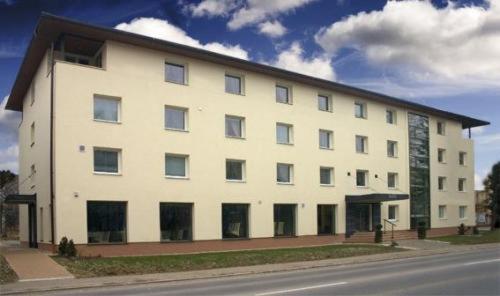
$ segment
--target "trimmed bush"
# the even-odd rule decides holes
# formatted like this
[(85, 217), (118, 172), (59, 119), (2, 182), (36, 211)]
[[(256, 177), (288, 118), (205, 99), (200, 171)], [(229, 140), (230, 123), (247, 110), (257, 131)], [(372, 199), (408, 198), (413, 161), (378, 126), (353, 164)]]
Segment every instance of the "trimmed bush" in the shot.
[(466, 228), (464, 224), (462, 222), (458, 228), (458, 235), (465, 235), (466, 231)]
[(58, 254), (61, 256), (65, 256), (66, 254), (67, 247), (68, 245), (68, 240), (65, 236), (61, 238), (58, 248)]
[(66, 255), (69, 257), (76, 257), (77, 253), (77, 251), (75, 247), (74, 241), (71, 239), (70, 239), (66, 249)]
[(426, 237), (426, 230), (427, 230), (426, 226), (426, 222), (425, 221), (422, 221), (418, 222), (417, 230), (418, 234), (418, 239), (425, 239)]
[(375, 235), (375, 240), (374, 238), (375, 243), (381, 243), (383, 239), (383, 235), (382, 228), (383, 226), (381, 224), (377, 224), (376, 226)]
[(475, 235), (479, 235), (479, 230), (477, 226), (475, 226), (471, 229), (473, 230), (473, 234)]

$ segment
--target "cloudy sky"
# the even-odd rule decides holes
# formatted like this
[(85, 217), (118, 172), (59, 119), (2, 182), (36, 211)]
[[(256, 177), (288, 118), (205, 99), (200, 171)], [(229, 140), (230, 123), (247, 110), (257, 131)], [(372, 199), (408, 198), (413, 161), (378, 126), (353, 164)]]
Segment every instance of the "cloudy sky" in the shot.
[(164, 39), (332, 80), (490, 121), (492, 125), (473, 130), (476, 147), (476, 185), (485, 176), (492, 164), (500, 159), (500, 0), (466, 1), (438, 1), (326, 0), (204, 0), (200, 1), (174, 0), (155, 1), (135, 0), (120, 1), (90, 0), (31, 0), (0, 0), (0, 169), (17, 170), (17, 128), (20, 116), (14, 112), (4, 111), (4, 106), (41, 11), (63, 16), (98, 25), (107, 26)]

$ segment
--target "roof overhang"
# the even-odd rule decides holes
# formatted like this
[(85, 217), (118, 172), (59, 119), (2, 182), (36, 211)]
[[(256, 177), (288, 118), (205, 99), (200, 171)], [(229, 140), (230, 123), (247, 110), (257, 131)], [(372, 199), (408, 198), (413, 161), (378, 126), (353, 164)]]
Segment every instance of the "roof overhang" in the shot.
[(392, 201), (405, 200), (409, 199), (409, 195), (407, 194), (399, 194), (377, 193), (372, 193), (374, 194), (356, 195), (346, 195), (345, 197), (346, 203), (376, 203)]
[(36, 204), (36, 194), (27, 195), (23, 194), (11, 194), (13, 195), (9, 195), (6, 197), (4, 202), (7, 204)]
[(97, 40), (109, 40), (138, 46), (151, 49), (173, 53), (245, 70), (265, 74), (278, 78), (302, 83), (323, 89), (335, 91), (411, 110), (417, 112), (449, 119), (461, 122), (463, 128), (470, 128), (489, 124), (489, 122), (445, 111), (385, 95), (338, 83), (293, 72), (270, 66), (228, 56), (201, 49), (111, 28), (92, 25), (53, 15), (42, 13), (26, 53), (6, 106), (8, 110), (22, 111), (22, 101), (31, 83), (33, 77), (46, 51), (55, 40), (63, 33), (72, 34)]

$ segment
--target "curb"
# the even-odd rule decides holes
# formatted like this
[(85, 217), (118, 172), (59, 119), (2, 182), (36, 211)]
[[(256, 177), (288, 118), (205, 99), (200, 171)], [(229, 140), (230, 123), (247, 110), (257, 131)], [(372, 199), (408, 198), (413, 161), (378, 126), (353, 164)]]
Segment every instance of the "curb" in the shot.
[[(94, 278), (79, 278), (72, 280), (53, 280), (42, 282), (37, 282), (37, 286), (25, 286), (26, 282), (20, 282), (8, 284), (0, 286), (3, 295), (10, 295), (26, 293), (58, 291), (91, 288), (114, 287), (120, 286), (141, 285), (158, 283), (179, 282), (183, 281), (231, 277), (236, 276), (271, 273), (313, 269), (313, 268), (338, 267), (355, 264), (372, 263), (391, 260), (403, 260), (443, 254), (456, 254), (465, 253), (477, 250), (489, 250), (500, 249), (500, 244), (486, 244), (482, 245), (455, 246), (455, 247), (430, 250), (410, 250), (402, 252), (389, 253), (332, 259), (313, 261), (294, 262), (279, 264), (260, 265), (240, 267), (234, 267), (219, 269), (164, 273), (158, 274), (114, 276)], [(95, 279), (101, 279), (97, 283)], [(42, 284), (46, 284), (45, 288)]]

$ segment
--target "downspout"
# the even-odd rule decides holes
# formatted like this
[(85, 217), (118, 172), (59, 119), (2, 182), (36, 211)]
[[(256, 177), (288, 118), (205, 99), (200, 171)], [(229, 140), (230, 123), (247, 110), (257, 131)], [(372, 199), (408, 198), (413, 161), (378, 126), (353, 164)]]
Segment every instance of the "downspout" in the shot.
[(49, 138), (50, 144), (50, 207), (51, 217), (50, 221), (51, 225), (51, 240), (54, 247), (56, 243), (55, 240), (54, 214), (54, 199), (55, 201), (54, 192), (54, 154), (53, 141), (54, 119), (53, 115), (54, 111), (54, 58), (53, 54), (54, 50), (54, 44), (52, 41), (50, 52), (50, 60), (51, 58), (50, 64), (51, 68), (50, 73), (51, 77), (50, 78), (50, 140)]

